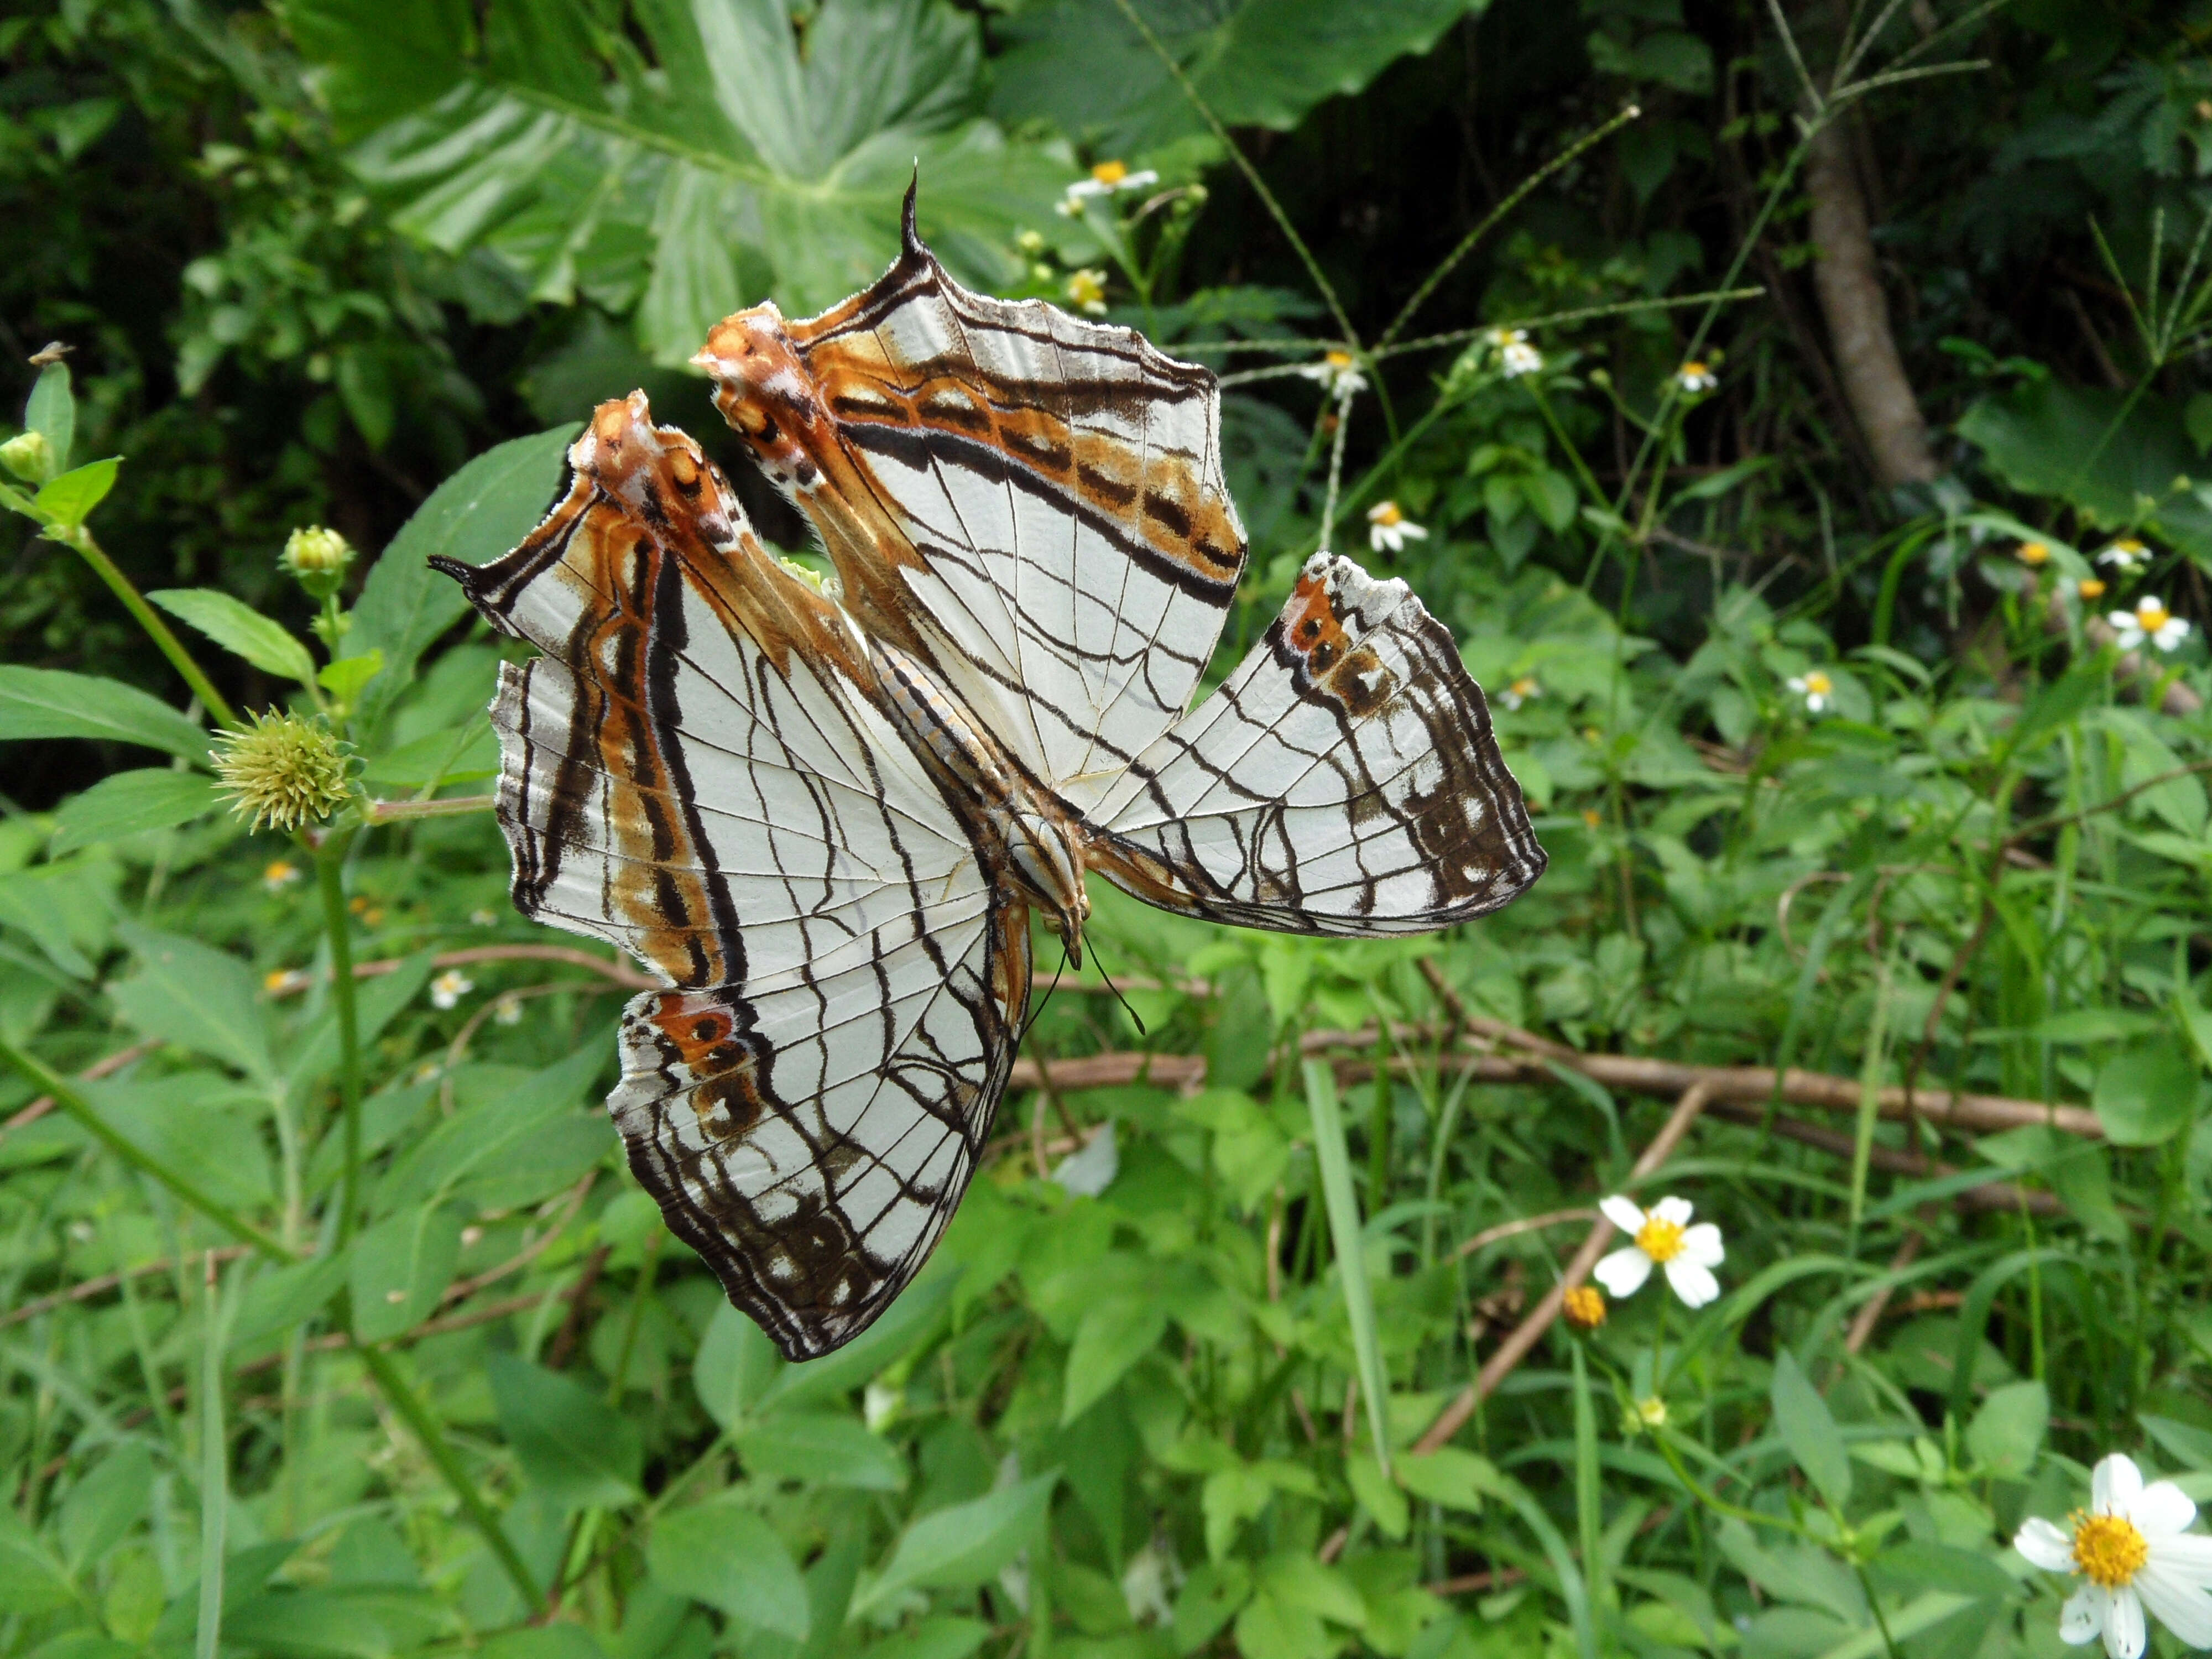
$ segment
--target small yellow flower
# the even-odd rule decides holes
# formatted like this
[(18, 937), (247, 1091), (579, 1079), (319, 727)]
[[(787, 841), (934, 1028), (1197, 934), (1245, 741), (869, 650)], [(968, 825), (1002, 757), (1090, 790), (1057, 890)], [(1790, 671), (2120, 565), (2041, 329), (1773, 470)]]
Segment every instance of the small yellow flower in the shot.
[(1534, 675), (1524, 675), (1515, 679), (1501, 695), (1501, 699), (1509, 709), (1517, 711), (1527, 702), (1541, 695), (1541, 687)]
[(2094, 600), (2103, 596), (2107, 590), (2107, 585), (2102, 580), (2094, 577), (2081, 579), (2077, 584), (2077, 592), (2083, 600)]
[(1356, 360), (1352, 353), (1340, 349), (1327, 350), (1319, 362), (1304, 365), (1297, 371), (1299, 374), (1319, 384), (1331, 395), (1340, 399), (1346, 399), (1366, 389), (1368, 382), (1358, 368)]
[(1087, 200), (1110, 197), (1118, 193), (1144, 189), (1158, 182), (1159, 175), (1155, 169), (1132, 170), (1123, 160), (1109, 159), (1092, 165), (1089, 177), (1069, 184), (1054, 210), (1063, 216), (1073, 217), (1081, 213)]
[(2131, 575), (2150, 562), (2150, 551), (2141, 540), (2130, 536), (2118, 538), (2097, 556), (2097, 562), (2113, 568), (2123, 575)]
[(2162, 652), (2172, 652), (2179, 647), (2191, 629), (2189, 622), (2173, 616), (2161, 599), (2148, 596), (2140, 599), (2134, 611), (2114, 611), (2106, 619), (2116, 633), (2118, 644), (2123, 651), (2134, 651), (2148, 641)]
[(1603, 821), (1602, 814), (1596, 808), (1585, 808), (1581, 815), (1588, 829), (1595, 830), (1601, 827)]
[(457, 969), (448, 969), (433, 980), (430, 984), (430, 997), (434, 1007), (442, 1010), (450, 1010), (457, 1006), (460, 999), (474, 988), (474, 982)]
[(343, 535), (319, 525), (296, 530), (289, 536), (279, 560), (280, 566), (294, 575), (311, 596), (322, 599), (337, 592), (356, 554)]
[(1605, 1297), (1596, 1287), (1584, 1284), (1569, 1287), (1563, 1294), (1562, 1312), (1568, 1323), (1575, 1328), (1585, 1331), (1594, 1330), (1604, 1323), (1607, 1311)]
[(1085, 267), (1071, 273), (1066, 285), (1065, 293), (1069, 301), (1088, 314), (1103, 314), (1107, 309), (1104, 300), (1105, 271)]
[(293, 975), (291, 970), (277, 969), (270, 971), (264, 975), (263, 982), (265, 994), (273, 996), (285, 994), (290, 989)]
[(1644, 1426), (1654, 1428), (1664, 1426), (1668, 1420), (1668, 1410), (1663, 1399), (1655, 1395), (1638, 1401), (1636, 1408), (1638, 1419)]
[(2021, 562), (2031, 567), (2039, 567), (2047, 562), (2051, 556), (2048, 544), (2039, 540), (2031, 540), (2021, 544), (2016, 550), (2016, 556)]
[(1717, 389), (1717, 380), (1709, 366), (1703, 362), (1692, 360), (1683, 363), (1674, 377), (1680, 391), (1690, 395), (1698, 395)]
[(301, 872), (294, 865), (286, 860), (276, 860), (267, 865), (263, 873), (262, 884), (272, 895), (296, 884), (301, 879)]
[(1815, 714), (1821, 712), (1832, 699), (1833, 686), (1829, 676), (1819, 670), (1808, 670), (1804, 675), (1790, 678), (1787, 682), (1790, 690), (1802, 697), (1808, 711)]
[(1400, 552), (1407, 540), (1425, 539), (1429, 532), (1425, 528), (1407, 518), (1394, 500), (1384, 500), (1369, 510), (1366, 515), (1370, 526), (1370, 534), (1371, 550), (1377, 552)]
[(1110, 189), (1120, 186), (1129, 175), (1130, 170), (1124, 161), (1115, 159), (1097, 162), (1091, 169), (1091, 177), (1098, 184)]
[(523, 1012), (521, 1000), (512, 992), (501, 994), (495, 1002), (493, 1007), (493, 1018), (500, 1026), (511, 1026), (520, 1024)]
[(358, 916), (365, 914), (370, 907), (370, 900), (364, 895), (356, 895), (349, 901), (349, 908), (351, 913)]
[(22, 482), (40, 486), (49, 481), (56, 471), (55, 454), (52, 443), (43, 432), (33, 430), (21, 433), (0, 446), (0, 465)]

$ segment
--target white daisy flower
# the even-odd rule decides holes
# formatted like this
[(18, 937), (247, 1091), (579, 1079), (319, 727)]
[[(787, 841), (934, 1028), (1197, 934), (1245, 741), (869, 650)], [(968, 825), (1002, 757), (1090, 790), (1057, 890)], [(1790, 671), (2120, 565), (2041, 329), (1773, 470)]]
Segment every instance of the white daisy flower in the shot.
[(2147, 1648), (2146, 1607), (2181, 1641), (2194, 1648), (2212, 1648), (2212, 1538), (2190, 1533), (2197, 1507), (2172, 1481), (2145, 1485), (2137, 1466), (2127, 1455), (2106, 1456), (2093, 1469), (2090, 1509), (2074, 1512), (2065, 1528), (2042, 1518), (2028, 1518), (2014, 1540), (2014, 1547), (2033, 1565), (2045, 1571), (2074, 1574), (2087, 1581), (2063, 1602), (2059, 1634), (2069, 1644), (2083, 1645), (2101, 1636), (2109, 1659), (2138, 1659)]
[(2097, 562), (2113, 568), (2124, 575), (2134, 574), (2149, 563), (2151, 556), (2144, 544), (2131, 536), (2118, 538), (2097, 556)]
[(1541, 370), (1545, 360), (1537, 349), (1528, 344), (1526, 330), (1492, 328), (1486, 331), (1484, 337), (1497, 353), (1501, 371), (1505, 379), (1516, 378)]
[(265, 868), (261, 879), (265, 890), (272, 894), (279, 892), (298, 883), (303, 878), (298, 867), (288, 860), (278, 860), (270, 863)]
[(512, 993), (505, 993), (495, 1000), (492, 1015), (495, 1023), (501, 1026), (512, 1026), (520, 1023), (523, 1012), (521, 999)]
[(471, 926), (487, 927), (495, 925), (497, 919), (493, 910), (486, 907), (478, 907), (471, 912), (468, 919)]
[(1716, 390), (1718, 380), (1708, 365), (1702, 362), (1692, 360), (1685, 362), (1673, 378), (1678, 389), (1686, 395), (1696, 396)]
[(2148, 639), (2160, 651), (2169, 653), (2178, 648), (2191, 630), (2189, 622), (2172, 616), (2161, 599), (2147, 596), (2139, 600), (2135, 611), (2110, 612), (2106, 619), (2118, 634), (2118, 643), (2124, 651), (2136, 650)]
[(474, 988), (474, 982), (456, 969), (449, 969), (432, 980), (429, 988), (433, 1006), (441, 1010), (450, 1010), (457, 1006), (461, 998)]
[(1832, 699), (1833, 686), (1830, 677), (1820, 670), (1808, 670), (1805, 675), (1790, 678), (1786, 683), (1790, 690), (1802, 697), (1808, 713), (1820, 714)]
[(1304, 366), (1297, 371), (1300, 375), (1321, 385), (1332, 395), (1340, 398), (1347, 398), (1366, 389), (1368, 381), (1358, 371), (1352, 354), (1340, 350), (1329, 350), (1320, 362)]
[(1089, 177), (1069, 185), (1055, 210), (1064, 217), (1079, 215), (1087, 199), (1109, 198), (1117, 193), (1143, 189), (1158, 182), (1159, 174), (1153, 168), (1133, 171), (1121, 160), (1109, 160), (1094, 165)]
[(1370, 549), (1377, 552), (1389, 551), (1394, 553), (1401, 551), (1407, 540), (1425, 539), (1429, 533), (1425, 528), (1407, 518), (1394, 500), (1384, 500), (1370, 509), (1366, 515), (1370, 526)]
[(1541, 686), (1534, 676), (1522, 676), (1514, 680), (1499, 696), (1509, 710), (1518, 711), (1528, 700), (1541, 696)]
[(1066, 298), (1081, 310), (1091, 314), (1103, 314), (1107, 308), (1104, 300), (1104, 287), (1106, 274), (1103, 270), (1086, 268), (1075, 270), (1069, 276), (1065, 290)]
[(1721, 1290), (1711, 1270), (1725, 1259), (1719, 1228), (1711, 1223), (1689, 1225), (1694, 1208), (1689, 1201), (1670, 1194), (1648, 1212), (1625, 1196), (1615, 1194), (1603, 1200), (1599, 1207), (1605, 1218), (1632, 1239), (1631, 1245), (1607, 1255), (1596, 1264), (1593, 1274), (1616, 1300), (1630, 1297), (1643, 1285), (1656, 1266), (1663, 1269), (1670, 1286), (1686, 1306), (1698, 1309), (1717, 1299)]

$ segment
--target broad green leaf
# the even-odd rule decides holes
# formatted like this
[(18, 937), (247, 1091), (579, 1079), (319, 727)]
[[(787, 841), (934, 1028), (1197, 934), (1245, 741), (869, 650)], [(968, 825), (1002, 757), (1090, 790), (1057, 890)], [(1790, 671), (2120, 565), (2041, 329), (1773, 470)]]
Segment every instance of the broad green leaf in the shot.
[(71, 1488), (61, 1509), (59, 1533), (71, 1570), (80, 1573), (100, 1560), (137, 1522), (147, 1518), (155, 1470), (145, 1444), (133, 1440), (115, 1448)]
[(380, 655), (383, 672), (371, 681), (358, 713), (363, 728), (371, 726), (411, 678), (422, 653), (464, 616), (468, 605), (457, 583), (430, 568), (426, 561), (436, 556), (478, 565), (510, 550), (538, 522), (556, 488), (573, 427), (509, 441), (475, 458), (442, 483), (399, 530), (368, 570), (346, 641), (350, 656)]
[(2092, 1102), (2109, 1140), (2120, 1146), (2144, 1146), (2161, 1143), (2191, 1125), (2196, 1120), (2202, 1075), (2191, 1055), (2172, 1038), (2160, 1038), (2113, 1054), (2097, 1073)]
[[(398, 1014), (418, 995), (434, 965), (433, 954), (425, 951), (401, 961), (392, 972), (356, 981), (356, 1028), (358, 1042), (366, 1052)], [(341, 1058), (335, 1009), (326, 1009), (291, 1054), (285, 1084), (295, 1099), (301, 1098), (304, 1089), (335, 1073)]]
[(1989, 1472), (2006, 1479), (2024, 1479), (2032, 1467), (2050, 1422), (2050, 1398), (2042, 1382), (2027, 1380), (1991, 1389), (1968, 1427), (1967, 1444), (1978, 1462)]
[(897, 1491), (906, 1485), (907, 1467), (897, 1449), (852, 1418), (823, 1413), (796, 1412), (777, 1414), (769, 1421), (738, 1432), (732, 1437), (748, 1470), (758, 1475), (805, 1481), (811, 1484), (878, 1491)]
[(1498, 1473), (1488, 1459), (1455, 1448), (1444, 1447), (1425, 1455), (1406, 1454), (1398, 1460), (1395, 1471), (1404, 1488), (1416, 1497), (1446, 1507), (1472, 1513), (1480, 1511), (1485, 1494), (1495, 1491)]
[(1850, 1459), (1827, 1404), (1804, 1373), (1793, 1354), (1785, 1348), (1778, 1352), (1771, 1388), (1775, 1428), (1799, 1468), (1819, 1492), (1838, 1509), (1849, 1501), (1852, 1485)]
[(75, 441), (76, 411), (71, 372), (65, 361), (43, 365), (25, 406), (23, 423), (26, 429), (44, 434), (51, 448), (53, 469), (58, 474), (67, 471)]
[(1172, 1631), (1176, 1650), (1186, 1655), (1199, 1650), (1240, 1610), (1253, 1592), (1250, 1569), (1243, 1560), (1233, 1560), (1201, 1562), (1192, 1572), (1176, 1603)]
[[(605, 1121), (574, 1109), (607, 1057), (603, 1038), (595, 1038), (563, 1060), (533, 1073), (493, 1073), (502, 1083), (495, 1096), (465, 1104), (398, 1158), (378, 1187), (377, 1208), (392, 1212), (415, 1202), (461, 1200), (488, 1207), (504, 1207), (517, 1191), (530, 1194), (514, 1202), (530, 1202), (565, 1184), (606, 1149), (609, 1138)], [(457, 1083), (465, 1085), (475, 1073), (457, 1073)]]
[(211, 779), (199, 772), (150, 767), (112, 774), (64, 803), (56, 814), (56, 830), (50, 848), (57, 855), (150, 830), (172, 827), (202, 818), (222, 805)]
[(68, 530), (80, 526), (114, 486), (119, 464), (118, 459), (109, 458), (87, 464), (56, 477), (40, 487), (33, 499), (35, 507), (52, 524)]
[(507, 1353), (494, 1353), (487, 1361), (487, 1374), (501, 1428), (520, 1462), (526, 1480), (544, 1501), (559, 1510), (617, 1505), (636, 1499), (644, 1451), (638, 1425), (608, 1407), (601, 1395), (564, 1376)]
[(250, 1283), (229, 1331), (233, 1348), (245, 1351), (275, 1333), (287, 1331), (322, 1310), (347, 1278), (349, 1264), (344, 1255), (323, 1255), (297, 1263), (262, 1269)]
[(206, 731), (174, 709), (140, 690), (112, 680), (63, 672), (0, 665), (0, 739), (78, 738), (128, 743), (159, 750), (204, 765), (209, 750)]
[(147, 594), (148, 599), (193, 627), (227, 650), (267, 672), (307, 684), (314, 679), (316, 667), (305, 645), (272, 618), (261, 614), (229, 594), (215, 589), (156, 590)]
[(979, 1620), (954, 1616), (942, 1615), (924, 1618), (902, 1627), (896, 1633), (868, 1647), (866, 1659), (968, 1659), (992, 1634), (991, 1627)]
[(906, 1589), (916, 1588), (965, 1588), (989, 1580), (1034, 1538), (1043, 1520), (1058, 1474), (1049, 1473), (997, 1490), (980, 1498), (933, 1511), (908, 1525), (880, 1575), (857, 1593), (852, 1607), (854, 1617), (863, 1617), (873, 1608), (891, 1604)]
[(805, 15), (804, 44), (782, 0), (643, 0), (625, 14), (635, 42), (610, 52), (601, 26), (585, 9), (494, 0), (479, 21), (461, 0), (411, 0), (397, 25), (381, 0), (295, 0), (286, 19), (306, 54), (331, 72), (327, 91), (356, 174), (390, 197), (401, 230), (447, 252), (485, 246), (538, 299), (568, 304), (581, 291), (614, 312), (635, 311), (641, 339), (659, 362), (683, 362), (724, 313), (772, 294), (792, 314), (817, 311), (874, 280), (897, 252), (899, 200), (919, 167), (921, 230), (948, 261), (982, 282), (1021, 280), (1012, 239), (1021, 228), (1051, 227), (1053, 201), (1076, 170), (1063, 152), (1009, 139), (979, 115), (983, 62), (976, 21), (939, 0), (829, 0)]
[(478, 1650), (482, 1659), (599, 1659), (605, 1650), (589, 1631), (576, 1623), (565, 1621), (506, 1631), (488, 1639)]
[(1073, 1423), (1158, 1344), (1166, 1328), (1167, 1312), (1157, 1297), (1109, 1297), (1085, 1311), (1069, 1353), (1065, 1374), (1061, 1423)]
[[(1315, 106), (1331, 96), (1357, 94), (1396, 58), (1426, 52), (1455, 21), (1483, 7), (1483, 0), (1228, 0), (1201, 7), (1161, 0), (1137, 0), (1138, 13), (1225, 126), (1290, 130)], [(1008, 48), (994, 66), (994, 112), (1011, 120), (1046, 120), (1093, 141), (1103, 155), (1130, 155), (1206, 130), (1164, 62), (1110, 0), (1051, 0), (1010, 13), (1000, 25)]]
[(1882, 1552), (1869, 1564), (1881, 1577), (1900, 1582), (1915, 1589), (1928, 1589), (1990, 1601), (2009, 1601), (2016, 1589), (2013, 1580), (1990, 1555), (1929, 1540), (1920, 1540)]
[(240, 958), (189, 939), (127, 923), (118, 931), (137, 956), (137, 971), (131, 977), (109, 986), (109, 994), (125, 1019), (146, 1034), (227, 1062), (259, 1080), (272, 1079), (276, 1073), (261, 993), (250, 969)]
[(452, 1279), (460, 1249), (461, 1221), (452, 1211), (442, 1206), (424, 1206), (390, 1217), (367, 1231), (352, 1245), (348, 1279), (355, 1337), (363, 1342), (380, 1341), (398, 1334), (429, 1316)]
[(703, 1335), (691, 1370), (692, 1387), (703, 1409), (724, 1429), (735, 1433), (745, 1420), (754, 1401), (761, 1399), (787, 1364), (759, 1325), (725, 1303), (716, 1308)]
[(1346, 1457), (1346, 1475), (1356, 1499), (1385, 1535), (1395, 1540), (1405, 1538), (1410, 1522), (1410, 1506), (1405, 1492), (1389, 1480), (1372, 1455), (1359, 1449)]
[(811, 1611), (804, 1581), (785, 1544), (761, 1516), (735, 1498), (725, 1498), (665, 1514), (655, 1522), (647, 1549), (647, 1571), (662, 1587), (703, 1603), (756, 1628), (804, 1641), (811, 1630)]
[(363, 689), (383, 670), (384, 659), (381, 649), (373, 648), (365, 653), (340, 659), (324, 666), (316, 675), (316, 682), (340, 704), (350, 707), (357, 702)]
[(11, 1506), (0, 1507), (0, 1605), (19, 1617), (35, 1614), (65, 1606), (74, 1598), (64, 1567), (44, 1540), (24, 1522)]

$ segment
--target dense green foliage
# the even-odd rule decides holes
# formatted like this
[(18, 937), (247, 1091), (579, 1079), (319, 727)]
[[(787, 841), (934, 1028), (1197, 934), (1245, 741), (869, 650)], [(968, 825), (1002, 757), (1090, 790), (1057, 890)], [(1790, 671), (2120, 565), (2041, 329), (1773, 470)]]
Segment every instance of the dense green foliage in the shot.
[[(1860, 8), (1439, 0), (17, 0), (0, 9), (0, 348), (24, 367), (9, 394), (9, 575), (0, 599), (0, 1650), (21, 1655), (1006, 1656), (2055, 1655), (2062, 1581), (2007, 1548), (2024, 1516), (2064, 1517), (2112, 1450), (2212, 1498), (2212, 983), (2209, 487), (2210, 11), (2056, 0)], [(498, 763), (483, 708), (501, 651), (425, 559), (493, 557), (535, 521), (589, 407), (637, 386), (714, 451), (722, 428), (682, 362), (722, 312), (770, 295), (797, 313), (873, 276), (918, 161), (923, 232), (966, 281), (1107, 312), (1224, 372), (1229, 469), (1254, 556), (1217, 669), (1232, 664), (1323, 540), (1407, 578), (1462, 640), (1553, 861), (1530, 896), (1449, 937), (1345, 945), (1204, 927), (1099, 891), (1092, 949), (1127, 993), (1068, 977), (1025, 1042), (1067, 1085), (1015, 1092), (938, 1261), (877, 1328), (829, 1359), (787, 1366), (659, 1223), (599, 1110), (628, 969), (512, 912), (504, 843), (477, 799)], [(1883, 488), (1809, 242), (1806, 117), (1847, 137), (1905, 374), (1932, 432), (1932, 477)], [(1691, 1311), (1656, 1279), (1588, 1332), (1552, 1326), (1516, 1366), (1497, 1359), (1615, 1191), (1690, 1198), (1726, 1239), (1719, 1299)], [(247, 836), (211, 773), (250, 750), (266, 816), (305, 823)], [(1066, 185), (1114, 161), (1159, 179), (1057, 212)], [(2100, 616), (2142, 601), (2196, 624), (2148, 641)], [(800, 522), (747, 482), (764, 534), (803, 553)], [(1663, 1123), (1704, 1106), (1656, 1172), (1631, 1173)]]

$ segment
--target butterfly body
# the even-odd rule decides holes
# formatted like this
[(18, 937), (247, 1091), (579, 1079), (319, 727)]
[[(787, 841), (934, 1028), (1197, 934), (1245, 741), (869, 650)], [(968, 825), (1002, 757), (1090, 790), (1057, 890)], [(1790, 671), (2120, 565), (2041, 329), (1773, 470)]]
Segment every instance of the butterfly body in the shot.
[(687, 435), (654, 424), (641, 393), (601, 406), (569, 453), (573, 475), (544, 523), (510, 554), (476, 569), (442, 562), (489, 621), (543, 653), (504, 671), (492, 715), (503, 744), (498, 815), (514, 850), (515, 902), (529, 915), (617, 944), (667, 981), (629, 1006), (619, 1037), (623, 1076), (608, 1102), (635, 1171), (672, 1226), (793, 1359), (826, 1353), (867, 1327), (925, 1263), (980, 1158), (1030, 1006), (1033, 910), (1079, 960), (1090, 873), (1182, 915), (1298, 933), (1370, 938), (1448, 927), (1507, 903), (1540, 874), (1545, 859), (1454, 642), (1405, 586), (1318, 553), (1260, 642), (1211, 696), (1195, 699), (1242, 572), (1245, 542), (1221, 474), (1218, 398), (1210, 374), (1167, 358), (1132, 332), (961, 289), (914, 235), (910, 203), (905, 254), (874, 287), (818, 318), (792, 322), (764, 306), (718, 325), (702, 354), (723, 411), (760, 465), (810, 518), (837, 578), (812, 579), (762, 546), (722, 476)]

